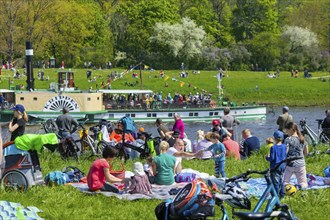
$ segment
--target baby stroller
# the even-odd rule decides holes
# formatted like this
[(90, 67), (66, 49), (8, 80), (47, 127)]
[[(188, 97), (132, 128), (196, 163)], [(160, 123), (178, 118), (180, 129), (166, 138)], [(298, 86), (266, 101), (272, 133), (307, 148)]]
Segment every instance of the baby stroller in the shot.
[(44, 183), (41, 170), (38, 156), (37, 151), (33, 150), (26, 151), (18, 149), (15, 145), (13, 141), (4, 144), (3, 149), (3, 155), (5, 159), (5, 166), (1, 181), (1, 186), (6, 190), (12, 190), (24, 192), (28, 189), (29, 186), (40, 185)]

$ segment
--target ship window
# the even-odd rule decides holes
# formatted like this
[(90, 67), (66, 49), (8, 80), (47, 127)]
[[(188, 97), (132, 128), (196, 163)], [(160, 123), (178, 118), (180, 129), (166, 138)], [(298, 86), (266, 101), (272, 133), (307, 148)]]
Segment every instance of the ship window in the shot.
[(100, 97), (97, 97), (97, 100), (100, 100)]
[(173, 113), (168, 113), (168, 117), (173, 117)]
[(24, 101), (24, 97), (20, 97), (21, 102), (23, 99)]
[(197, 111), (195, 114), (194, 112), (194, 116), (198, 116), (198, 115)]
[(194, 114), (193, 113), (189, 113), (189, 116), (194, 116)]
[(213, 112), (209, 112), (209, 116), (213, 116)]
[(153, 112), (152, 117), (157, 117), (157, 115), (158, 114), (154, 113)]
[(89, 97), (87, 97), (87, 101), (91, 101), (91, 98)]
[(219, 113), (217, 112), (215, 112), (214, 115), (219, 115)]
[(131, 117), (136, 117), (136, 115), (135, 114), (131, 114)]
[(37, 101), (37, 97), (34, 97), (33, 100), (36, 101)]
[(147, 117), (151, 117), (151, 113), (149, 113), (148, 112)]
[(109, 114), (109, 118), (114, 118), (114, 114)]
[(128, 114), (125, 114), (126, 117), (130, 117), (130, 114), (126, 113)]

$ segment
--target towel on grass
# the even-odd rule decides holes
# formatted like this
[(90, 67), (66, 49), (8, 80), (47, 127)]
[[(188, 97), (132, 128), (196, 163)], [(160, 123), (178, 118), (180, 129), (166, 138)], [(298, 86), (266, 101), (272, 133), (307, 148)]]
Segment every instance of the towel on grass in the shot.
[(24, 219), (30, 219), (41, 220), (44, 218), (40, 218), (37, 213), (38, 212), (42, 212), (41, 210), (36, 207), (32, 206), (24, 207), (19, 203), (17, 203), (6, 201), (0, 201), (0, 219), (5, 219), (3, 220), (12, 219), (19, 219), (24, 216)]

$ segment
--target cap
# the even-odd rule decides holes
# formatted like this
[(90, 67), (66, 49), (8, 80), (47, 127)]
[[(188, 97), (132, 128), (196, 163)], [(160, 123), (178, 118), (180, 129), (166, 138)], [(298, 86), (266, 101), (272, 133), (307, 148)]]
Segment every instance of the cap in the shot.
[(180, 130), (175, 130), (172, 135), (174, 137), (179, 137), (180, 135)]
[(23, 105), (19, 104), (16, 105), (9, 110), (18, 111), (20, 112), (23, 113), (25, 112), (25, 109)]
[(140, 126), (139, 131), (141, 133), (145, 132), (145, 130), (142, 126), (141, 128)]
[(288, 112), (289, 111), (289, 107), (288, 106), (284, 106), (282, 109), (283, 111)]
[(284, 135), (283, 132), (282, 132), (278, 130), (276, 131), (275, 131), (273, 135), (275, 137), (273, 138), (280, 139), (284, 139)]
[(133, 171), (134, 169), (134, 174), (138, 176), (142, 176), (145, 175), (145, 174), (142, 163), (140, 162), (136, 162), (134, 163), (134, 167)]
[(221, 123), (219, 119), (214, 119), (212, 122), (213, 127), (215, 125), (221, 125)]

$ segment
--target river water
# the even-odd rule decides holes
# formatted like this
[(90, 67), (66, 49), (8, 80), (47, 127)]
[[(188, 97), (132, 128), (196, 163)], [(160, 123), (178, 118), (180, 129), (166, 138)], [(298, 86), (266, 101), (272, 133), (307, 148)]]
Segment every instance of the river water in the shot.
[[(246, 128), (250, 129), (252, 135), (256, 136), (260, 139), (261, 143), (265, 143), (266, 137), (271, 137), (273, 133), (278, 127), (276, 124), (277, 117), (282, 113), (281, 107), (277, 108), (268, 108), (267, 118), (263, 120), (245, 121), (241, 121), (240, 125), (234, 129), (234, 134), (236, 137), (236, 141), (241, 141), (241, 131)], [(294, 121), (299, 124), (300, 119), (305, 119), (308, 125), (316, 132), (318, 131), (318, 123), (315, 119), (323, 119), (325, 116), (325, 109), (330, 109), (330, 105), (329, 107), (294, 107), (290, 108), (289, 113), (293, 115)], [(210, 130), (211, 126), (211, 122), (186, 122), (185, 125), (185, 131), (188, 136), (189, 140), (195, 140), (197, 131), (200, 129), (206, 132)], [(154, 136), (158, 136), (155, 124), (151, 123), (136, 123), (136, 128), (144, 127), (147, 132), (151, 132)], [(40, 125), (35, 125), (33, 126), (27, 126), (25, 133), (44, 133)], [(7, 128), (3, 126), (2, 132), (2, 136), (5, 141), (9, 139), (10, 135)], [(165, 123), (171, 129), (174, 123)]]

